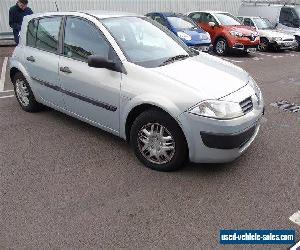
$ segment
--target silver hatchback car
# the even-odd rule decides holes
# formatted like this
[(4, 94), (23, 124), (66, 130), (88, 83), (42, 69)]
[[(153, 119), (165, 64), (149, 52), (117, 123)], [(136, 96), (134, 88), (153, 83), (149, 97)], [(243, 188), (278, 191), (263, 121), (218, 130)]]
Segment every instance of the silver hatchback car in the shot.
[(163, 27), (144, 16), (123, 13), (93, 12), (57, 12), (31, 15), (25, 18), (20, 35), (20, 43), (16, 48), (10, 61), (10, 73), (17, 99), (23, 110), (36, 113), (44, 104), (123, 138), (131, 143), (138, 159), (151, 169), (162, 171), (171, 171), (183, 166), (186, 159), (198, 163), (216, 163), (232, 161), (244, 153), (258, 134), (264, 105), (261, 91), (253, 79), (242, 69), (216, 57), (189, 49), (180, 39)]

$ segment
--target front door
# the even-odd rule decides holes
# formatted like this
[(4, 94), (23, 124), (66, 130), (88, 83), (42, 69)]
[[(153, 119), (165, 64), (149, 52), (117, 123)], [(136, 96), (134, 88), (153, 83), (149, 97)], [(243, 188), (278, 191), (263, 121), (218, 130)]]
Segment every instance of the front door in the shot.
[(90, 55), (98, 55), (112, 60), (117, 56), (111, 46), (102, 33), (94, 24), (84, 19), (77, 17), (67, 17), (65, 25), (65, 33), (63, 47), (63, 54), (60, 58), (59, 63), (59, 79), (61, 83), (64, 94), (64, 100), (66, 109), (74, 114), (88, 121), (96, 124), (111, 132), (115, 133), (119, 133), (119, 103), (120, 95), (121, 73), (102, 68), (93, 68), (89, 67), (87, 62)]

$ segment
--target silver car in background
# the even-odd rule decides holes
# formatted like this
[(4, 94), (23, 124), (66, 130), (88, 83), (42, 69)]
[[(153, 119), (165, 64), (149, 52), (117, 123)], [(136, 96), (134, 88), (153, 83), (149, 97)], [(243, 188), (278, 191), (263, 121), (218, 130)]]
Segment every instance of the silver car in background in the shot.
[(26, 112), (35, 112), (45, 105), (77, 118), (120, 137), (130, 142), (139, 160), (150, 168), (161, 171), (171, 171), (183, 166), (187, 159), (197, 163), (229, 162), (243, 154), (257, 136), (264, 105), (261, 91), (249, 74), (240, 68), (218, 58), (191, 50), (178, 38), (167, 30), (162, 30), (154, 22), (143, 16), (120, 13), (96, 12), (57, 12), (53, 13), (37, 14), (25, 18), (20, 36), (20, 44), (16, 48), (10, 61), (10, 74), (19, 104)]
[(294, 36), (290, 34), (277, 29), (274, 24), (271, 23), (267, 18), (255, 17), (238, 17), (238, 18), (244, 25), (256, 28), (260, 36), (261, 42), (258, 48), (261, 51), (266, 51), (270, 49), (276, 50), (280, 50), (295, 49), (299, 46)]

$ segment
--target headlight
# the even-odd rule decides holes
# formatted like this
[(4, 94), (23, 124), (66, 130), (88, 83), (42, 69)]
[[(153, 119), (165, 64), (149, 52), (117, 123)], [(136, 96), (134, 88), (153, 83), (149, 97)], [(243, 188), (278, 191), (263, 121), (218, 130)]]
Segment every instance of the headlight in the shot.
[(282, 41), (284, 39), (280, 37), (273, 37), (269, 40), (274, 41)]
[(211, 37), (209, 33), (207, 32), (206, 31), (207, 40), (211, 40)]
[(197, 105), (197, 106), (190, 109), (189, 112), (196, 115), (212, 118), (216, 119), (225, 120), (231, 119), (243, 116), (244, 114), (239, 104), (239, 103), (230, 102), (226, 101), (214, 100), (206, 100)]
[(192, 40), (192, 37), (189, 35), (183, 32), (177, 32), (177, 34), (180, 38), (185, 40), (190, 41)]
[(233, 36), (238, 37), (243, 37), (243, 33), (236, 31), (232, 31), (229, 33)]

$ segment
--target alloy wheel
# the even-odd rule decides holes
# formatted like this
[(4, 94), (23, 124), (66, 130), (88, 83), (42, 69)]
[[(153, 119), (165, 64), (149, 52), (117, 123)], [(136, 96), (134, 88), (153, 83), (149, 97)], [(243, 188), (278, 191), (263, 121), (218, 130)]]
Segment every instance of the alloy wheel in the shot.
[(24, 80), (20, 79), (17, 79), (15, 83), (16, 91), (16, 93), (17, 97), (23, 106), (25, 106), (25, 107), (29, 105), (29, 91)]
[(224, 40), (220, 40), (217, 42), (216, 49), (217, 53), (220, 54), (224, 54), (224, 53), (226, 50), (226, 46), (227, 46), (225, 41)]
[(149, 162), (160, 165), (165, 164), (171, 161), (175, 153), (175, 141), (173, 137), (167, 128), (157, 123), (148, 123), (147, 125), (143, 126), (140, 130), (138, 134), (138, 147), (141, 153)]

